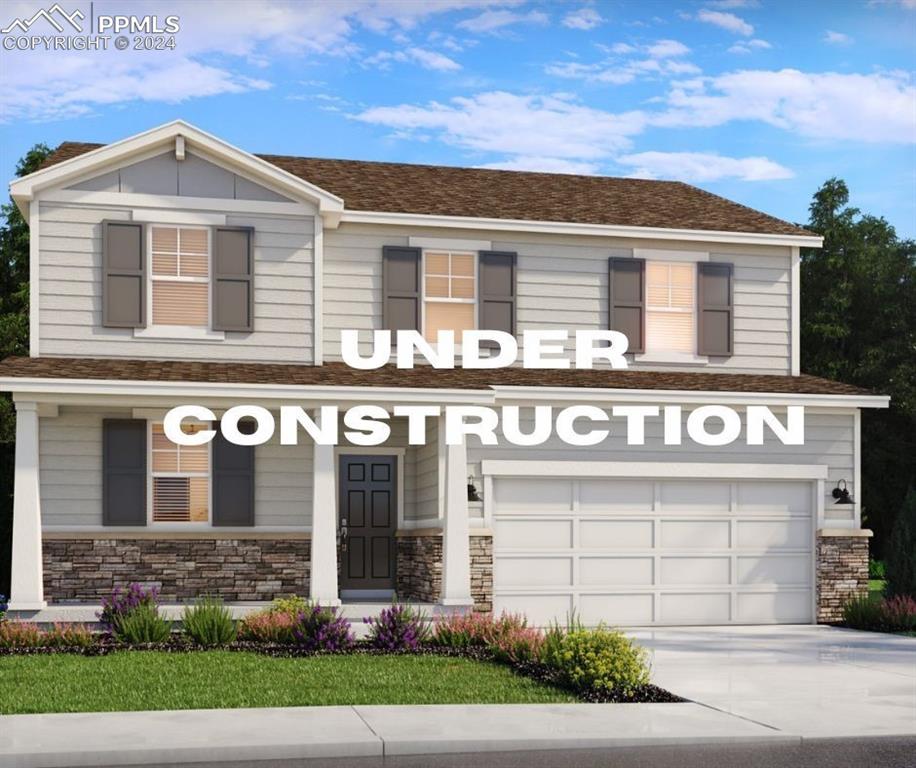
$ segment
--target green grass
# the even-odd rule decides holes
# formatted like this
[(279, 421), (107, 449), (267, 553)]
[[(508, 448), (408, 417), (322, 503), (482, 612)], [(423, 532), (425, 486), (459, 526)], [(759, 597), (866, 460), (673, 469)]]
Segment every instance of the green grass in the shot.
[(880, 579), (873, 579), (868, 581), (868, 590), (869, 598), (873, 600), (878, 600), (882, 599), (884, 589), (886, 582)]
[(114, 711), (255, 707), (379, 704), (536, 703), (568, 702), (576, 700), (567, 693), (513, 673), (510, 669), (493, 663), (428, 655), (381, 656), (355, 655), (279, 658), (245, 652), (213, 651), (191, 653), (125, 652), (95, 658), (64, 654), (0, 657), (0, 714), (26, 713)]

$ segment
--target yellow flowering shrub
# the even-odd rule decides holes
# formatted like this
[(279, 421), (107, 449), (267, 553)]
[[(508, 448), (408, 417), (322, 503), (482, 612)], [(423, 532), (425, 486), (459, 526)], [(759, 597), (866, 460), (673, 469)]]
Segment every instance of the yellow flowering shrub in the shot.
[(545, 647), (545, 662), (556, 669), (568, 684), (580, 690), (590, 689), (621, 692), (627, 696), (651, 681), (647, 652), (620, 632), (599, 627), (595, 629), (576, 628), (553, 636)]

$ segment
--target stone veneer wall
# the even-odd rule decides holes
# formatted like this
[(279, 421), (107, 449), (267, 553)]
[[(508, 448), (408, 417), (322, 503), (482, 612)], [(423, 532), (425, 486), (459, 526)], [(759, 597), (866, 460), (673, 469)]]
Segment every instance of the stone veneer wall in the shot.
[(817, 541), (816, 575), (817, 579), (817, 623), (833, 623), (843, 620), (843, 606), (852, 598), (866, 595), (868, 590), (868, 538), (864, 536), (851, 536), (819, 535)]
[[(405, 535), (398, 536), (398, 553), (396, 589), (399, 599), (436, 602), (440, 597), (442, 578), (442, 536), (437, 534), (415, 536)], [(469, 543), (471, 565), (471, 589), (475, 611), (492, 611), (493, 570), (492, 535), (471, 535)]]
[(302, 538), (218, 538), (208, 539), (186, 538), (79, 538), (75, 539), (44, 539), (43, 546), (45, 598), (54, 603), (99, 602), (116, 587), (134, 582), (159, 586), (161, 599), (168, 601), (192, 599), (205, 594), (217, 595), (228, 601), (265, 600), (288, 594), (309, 595), (310, 541)]

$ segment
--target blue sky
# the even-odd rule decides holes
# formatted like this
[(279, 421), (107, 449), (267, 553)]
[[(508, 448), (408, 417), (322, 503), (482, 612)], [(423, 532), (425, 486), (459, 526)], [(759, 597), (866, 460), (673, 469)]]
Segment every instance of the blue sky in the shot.
[[(0, 51), (0, 170), (10, 179), (16, 160), (36, 141), (113, 141), (180, 117), (252, 152), (273, 153), (681, 179), (792, 221), (805, 221), (811, 195), (826, 178), (839, 175), (850, 185), (854, 205), (887, 218), (903, 236), (916, 237), (916, 0), (837, 2), (762, 0), (708, 0), (704, 2), (489, 2), (485, 0), (289, 2), (263, 0), (94, 2), (93, 14), (177, 15), (181, 21), (173, 51)], [(17, 17), (27, 18), (52, 2), (6, 0), (0, 8), (0, 29)], [(90, 3), (61, 1), (62, 10), (90, 12)], [(30, 34), (50, 33), (40, 20)]]

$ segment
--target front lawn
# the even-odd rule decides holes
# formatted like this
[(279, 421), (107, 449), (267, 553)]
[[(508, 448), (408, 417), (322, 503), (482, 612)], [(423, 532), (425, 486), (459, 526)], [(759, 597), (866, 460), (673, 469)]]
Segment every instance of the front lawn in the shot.
[(213, 651), (186, 653), (147, 651), (126, 651), (98, 657), (67, 654), (0, 656), (0, 714), (27, 713), (110, 711), (329, 705), (554, 703), (577, 701), (572, 694), (514, 673), (510, 668), (495, 663), (431, 655), (331, 655), (281, 659), (250, 652)]

